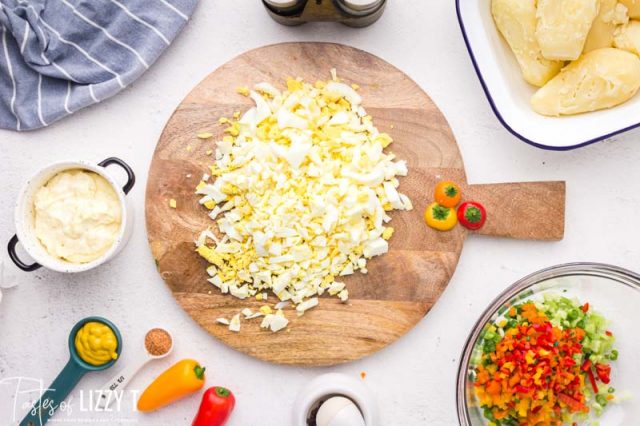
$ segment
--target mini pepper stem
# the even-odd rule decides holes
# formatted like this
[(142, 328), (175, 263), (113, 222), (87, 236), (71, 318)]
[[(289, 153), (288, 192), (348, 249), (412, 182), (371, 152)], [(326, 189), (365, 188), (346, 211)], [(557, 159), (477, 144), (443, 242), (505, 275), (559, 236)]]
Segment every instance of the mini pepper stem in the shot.
[(230, 391), (227, 389), (223, 387), (215, 387), (215, 392), (218, 396), (223, 397), (227, 397), (230, 395)]
[(199, 365), (196, 365), (194, 368), (194, 372), (197, 378), (201, 380), (205, 379), (204, 378), (204, 375), (206, 368)]

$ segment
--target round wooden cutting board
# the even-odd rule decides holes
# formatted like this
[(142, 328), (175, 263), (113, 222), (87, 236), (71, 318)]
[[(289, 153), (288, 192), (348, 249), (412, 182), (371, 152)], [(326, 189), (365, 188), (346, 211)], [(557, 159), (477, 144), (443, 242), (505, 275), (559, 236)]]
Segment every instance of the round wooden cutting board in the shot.
[[(343, 45), (323, 43), (287, 43), (264, 47), (242, 54), (209, 75), (180, 104), (165, 127), (152, 159), (146, 194), (146, 220), (149, 242), (160, 273), (182, 308), (208, 332), (232, 347), (252, 356), (276, 363), (311, 366), (336, 364), (361, 358), (391, 344), (418, 323), (432, 307), (447, 285), (457, 264), (467, 232), (460, 225), (450, 232), (441, 233), (426, 227), (422, 218), (425, 207), (432, 201), (433, 186), (441, 179), (451, 179), (461, 183), (464, 198), (481, 201), (487, 209), (489, 219), (480, 234), (527, 239), (556, 240), (562, 238), (564, 230), (564, 182), (467, 185), (461, 157), (452, 132), (442, 114), (428, 96), (406, 75), (388, 63), (368, 53)], [(215, 321), (220, 317), (230, 318), (247, 306), (255, 312), (264, 302), (245, 300), (222, 294), (207, 281), (206, 261), (195, 253), (194, 241), (202, 230), (215, 225), (193, 191), (213, 160), (206, 154), (223, 135), (224, 126), (218, 124), (218, 118), (251, 108), (251, 100), (236, 93), (235, 88), (265, 81), (282, 87), (285, 77), (300, 77), (310, 82), (330, 79), (330, 68), (336, 68), (341, 80), (359, 85), (364, 106), (380, 130), (390, 134), (395, 141), (387, 150), (408, 161), (409, 175), (401, 179), (400, 190), (412, 199), (415, 209), (409, 212), (393, 212), (391, 225), (395, 228), (388, 253), (369, 261), (367, 274), (356, 273), (345, 278), (350, 296), (348, 303), (343, 304), (335, 298), (322, 297), (318, 306), (299, 318), (292, 309), (284, 310), (290, 321), (288, 329), (275, 333), (259, 329), (260, 318), (243, 322), (241, 331), (235, 334)], [(201, 132), (211, 132), (215, 137), (200, 141), (195, 135)], [(170, 208), (169, 199), (177, 199), (177, 209)], [(269, 304), (276, 303), (276, 297), (270, 294)]]

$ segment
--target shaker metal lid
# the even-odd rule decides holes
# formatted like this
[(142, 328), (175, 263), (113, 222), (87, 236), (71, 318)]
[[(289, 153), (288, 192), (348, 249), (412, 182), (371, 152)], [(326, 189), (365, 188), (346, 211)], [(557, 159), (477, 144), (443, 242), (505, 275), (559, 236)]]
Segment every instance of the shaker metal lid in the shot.
[(282, 8), (287, 8), (296, 6), (300, 4), (304, 0), (265, 0), (266, 3), (271, 6)]
[(346, 6), (354, 10), (361, 11), (365, 11), (378, 6), (385, 0), (338, 0)]

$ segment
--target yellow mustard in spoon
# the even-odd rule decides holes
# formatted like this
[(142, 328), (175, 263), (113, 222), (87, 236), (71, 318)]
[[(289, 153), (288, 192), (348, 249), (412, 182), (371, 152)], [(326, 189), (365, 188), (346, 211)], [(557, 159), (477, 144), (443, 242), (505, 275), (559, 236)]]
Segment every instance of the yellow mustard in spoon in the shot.
[(103, 323), (94, 321), (86, 323), (77, 333), (74, 342), (74, 344), (77, 352), (80, 358), (91, 365), (99, 366), (105, 364), (110, 361), (117, 359), (118, 355), (117, 353), (118, 341), (115, 334), (111, 328)]

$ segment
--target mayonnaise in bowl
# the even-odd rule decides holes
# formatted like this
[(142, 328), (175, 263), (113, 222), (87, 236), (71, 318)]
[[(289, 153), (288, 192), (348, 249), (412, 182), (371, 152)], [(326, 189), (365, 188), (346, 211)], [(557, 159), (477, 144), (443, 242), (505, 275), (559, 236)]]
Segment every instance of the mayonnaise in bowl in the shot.
[[(9, 256), (16, 266), (26, 272), (33, 272), (41, 267), (63, 273), (76, 273), (90, 270), (110, 261), (121, 252), (131, 236), (133, 223), (133, 207), (126, 196), (135, 184), (135, 174), (129, 165), (119, 158), (111, 157), (96, 164), (81, 160), (72, 160), (53, 163), (41, 169), (28, 180), (18, 196), (15, 212), (16, 235), (11, 238), (7, 246)], [(115, 164), (127, 174), (126, 183), (121, 186), (106, 169)], [(33, 260), (32, 264), (23, 260), (17, 250), (18, 243)]]
[(34, 196), (34, 234), (49, 254), (64, 261), (81, 264), (90, 262), (101, 257), (112, 247), (118, 236), (122, 222), (122, 213), (119, 198), (111, 185), (106, 179), (94, 172), (82, 169), (72, 169), (59, 172), (37, 191)]

